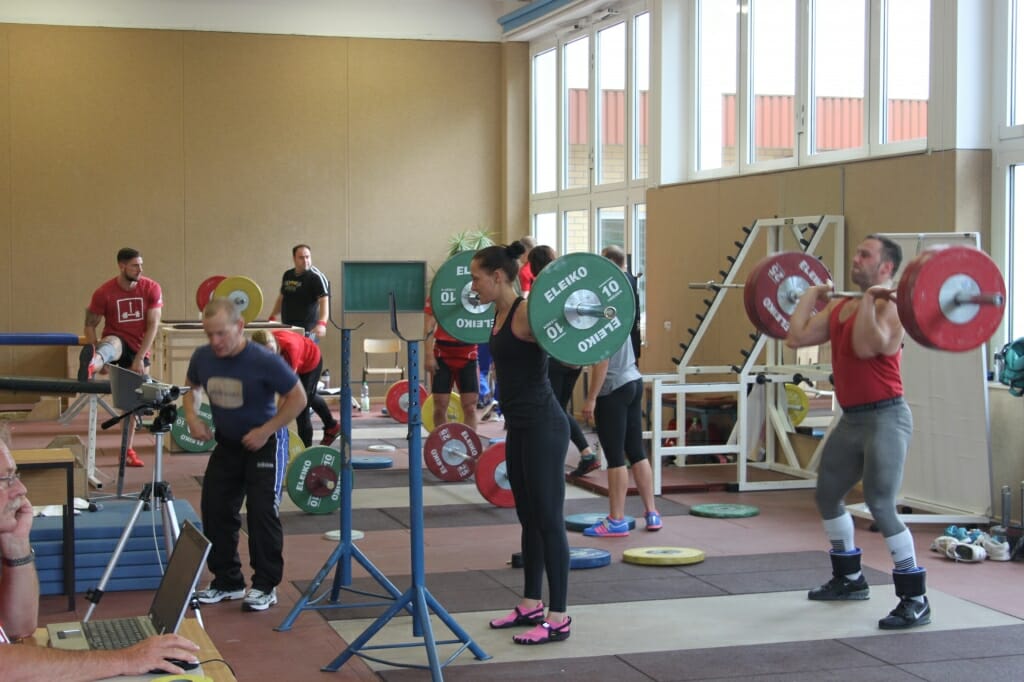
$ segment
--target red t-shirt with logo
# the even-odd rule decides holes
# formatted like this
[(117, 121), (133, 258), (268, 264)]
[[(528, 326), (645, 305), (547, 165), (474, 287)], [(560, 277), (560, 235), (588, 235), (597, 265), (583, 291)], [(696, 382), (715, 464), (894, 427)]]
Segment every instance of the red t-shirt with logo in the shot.
[[(437, 323), (434, 334), (435, 341), (434, 346), (434, 355), (445, 360), (448, 365), (454, 369), (464, 366), (467, 361), (478, 359), (478, 348), (476, 344), (467, 344), (456, 339), (445, 331), (441, 325)], [(428, 298), (424, 310), (425, 314), (433, 316), (431, 304)]]
[(101, 336), (116, 336), (123, 340), (134, 353), (138, 351), (146, 330), (147, 312), (152, 309), (158, 309), (163, 306), (161, 286), (155, 281), (144, 276), (139, 278), (135, 286), (127, 291), (120, 286), (116, 277), (102, 284), (94, 293), (87, 310), (104, 318), (104, 326)]

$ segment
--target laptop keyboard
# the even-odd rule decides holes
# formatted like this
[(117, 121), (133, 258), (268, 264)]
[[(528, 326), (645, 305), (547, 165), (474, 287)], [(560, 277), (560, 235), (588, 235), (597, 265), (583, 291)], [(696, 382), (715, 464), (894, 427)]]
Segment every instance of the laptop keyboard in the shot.
[(111, 619), (96, 621), (87, 621), (82, 624), (84, 634), (89, 644), (92, 649), (116, 650), (131, 646), (147, 638), (151, 634), (138, 618), (124, 618), (122, 619)]

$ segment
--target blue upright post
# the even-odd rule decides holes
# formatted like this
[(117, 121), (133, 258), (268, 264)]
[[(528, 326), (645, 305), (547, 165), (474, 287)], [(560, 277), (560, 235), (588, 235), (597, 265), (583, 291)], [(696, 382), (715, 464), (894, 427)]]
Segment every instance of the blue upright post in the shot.
[[(340, 417), (341, 431), (340, 445), (342, 457), (341, 481), (343, 488), (339, 513), (340, 540), (339, 544), (311, 582), (306, 591), (297, 602), (281, 624), (275, 629), (279, 631), (289, 631), (298, 616), (303, 610), (318, 610), (391, 604), (403, 594), (387, 579), (352, 542), (352, 512), (351, 505), (353, 486), (351, 462), (351, 449), (352, 419), (350, 369), (351, 345), (351, 329), (342, 329), (342, 379)], [(374, 594), (351, 588), (352, 579), (351, 558), (356, 559), (366, 570), (387, 592), (389, 596)], [(338, 600), (343, 587), (350, 592), (374, 598), (378, 601), (341, 604)], [(313, 598), (335, 564), (337, 568), (328, 600), (324, 601), (328, 594)]]
[[(433, 681), (444, 680), (440, 669), (454, 660), (468, 647), (479, 661), (491, 658), (458, 624), (430, 593), (425, 585), (422, 478), (422, 469), (419, 463), (422, 456), (421, 409), (419, 400), (418, 353), (419, 340), (407, 340), (398, 333), (393, 293), (390, 307), (392, 331), (407, 343), (409, 401), (408, 405), (409, 447), (410, 533), (412, 585), (375, 621), (338, 656), (321, 670), (335, 672), (353, 655), (395, 666), (424, 669), (430, 668)], [(402, 609), (412, 607), (413, 637), (421, 637), (428, 656), (429, 666), (400, 663), (370, 656), (363, 652), (370, 650), (401, 648), (418, 645), (418, 642), (384, 645), (367, 646), (367, 642)], [(435, 642), (430, 616), (431, 609), (458, 639)], [(463, 644), (442, 664), (438, 658), (437, 644)]]

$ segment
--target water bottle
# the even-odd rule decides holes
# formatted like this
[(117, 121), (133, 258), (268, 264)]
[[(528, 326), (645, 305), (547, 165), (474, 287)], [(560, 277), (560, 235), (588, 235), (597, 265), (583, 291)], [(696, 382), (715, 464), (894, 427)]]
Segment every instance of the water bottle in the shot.
[(361, 394), (360, 407), (363, 412), (370, 412), (370, 395), (369, 390), (368, 383), (364, 381), (361, 388)]

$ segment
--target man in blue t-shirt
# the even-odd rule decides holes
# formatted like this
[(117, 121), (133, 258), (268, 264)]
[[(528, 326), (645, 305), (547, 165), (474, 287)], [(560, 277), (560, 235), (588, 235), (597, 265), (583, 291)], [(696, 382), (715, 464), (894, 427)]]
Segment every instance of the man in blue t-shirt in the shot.
[[(306, 393), (297, 376), (280, 356), (256, 344), (246, 342), (244, 323), (232, 300), (215, 298), (203, 310), (203, 327), (209, 343), (194, 350), (187, 372), (187, 383), (192, 390), (184, 395), (183, 406), (190, 433), (199, 440), (217, 439), (204, 475), (201, 500), (202, 527), (212, 545), (207, 564), (214, 577), (210, 587), (196, 594), (202, 604), (244, 597), (243, 610), (263, 611), (277, 602), (276, 588), (283, 576), (283, 537), (275, 491), (277, 479), (276, 432), (287, 425), (306, 407)], [(237, 546), (241, 523), (239, 514), (244, 496), (246, 502), (252, 587), (247, 594)], [(209, 398), (215, 437), (197, 413), (204, 390)]]

